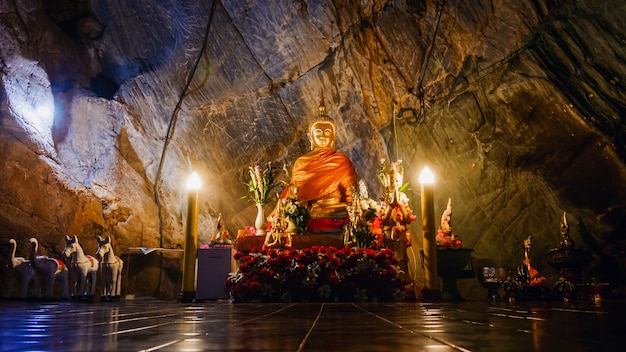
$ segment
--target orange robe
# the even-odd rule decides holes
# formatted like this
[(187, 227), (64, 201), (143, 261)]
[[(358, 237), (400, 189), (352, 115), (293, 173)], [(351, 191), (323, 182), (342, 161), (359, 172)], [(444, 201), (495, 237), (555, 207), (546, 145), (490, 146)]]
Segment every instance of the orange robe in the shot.
[[(339, 233), (348, 220), (346, 206), (352, 202), (351, 187), (357, 187), (357, 175), (351, 162), (346, 155), (331, 148), (319, 148), (300, 157), (295, 161), (291, 176), (291, 185), (297, 189), (297, 197), (299, 202), (306, 205), (310, 212), (311, 218), (308, 223), (308, 230), (313, 233)], [(294, 198), (293, 188), (287, 187), (280, 198)], [(275, 208), (270, 217), (275, 214)]]
[[(324, 205), (331, 206), (338, 204), (342, 204), (344, 206), (352, 201), (351, 194), (351, 187), (356, 187), (357, 183), (357, 175), (351, 162), (346, 155), (331, 148), (320, 148), (298, 158), (295, 163), (292, 172), (291, 182), (297, 189), (298, 200), (302, 203), (308, 202), (312, 202), (313, 207), (312, 212), (315, 212), (315, 203), (321, 201)], [(315, 214), (310, 214), (315, 218)]]

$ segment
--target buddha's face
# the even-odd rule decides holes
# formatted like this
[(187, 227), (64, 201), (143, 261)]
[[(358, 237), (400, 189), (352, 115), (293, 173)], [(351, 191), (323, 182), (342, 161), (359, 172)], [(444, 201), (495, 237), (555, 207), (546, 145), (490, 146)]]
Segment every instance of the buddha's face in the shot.
[(334, 127), (331, 123), (325, 122), (316, 122), (311, 128), (311, 135), (312, 149), (322, 148), (333, 147), (335, 139), (335, 134)]
[(394, 187), (394, 189), (400, 189), (403, 183), (403, 177), (402, 173), (401, 173), (394, 168), (393, 171), (392, 179), (392, 183)]

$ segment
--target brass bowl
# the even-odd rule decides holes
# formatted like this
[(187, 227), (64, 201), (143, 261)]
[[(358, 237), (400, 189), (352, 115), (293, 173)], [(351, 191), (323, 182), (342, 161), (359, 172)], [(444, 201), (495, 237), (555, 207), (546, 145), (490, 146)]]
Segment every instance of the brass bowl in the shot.
[(482, 267), (479, 273), (479, 277), (478, 278), (481, 283), (498, 282), (500, 283), (506, 280), (507, 275), (507, 271), (505, 268), (487, 267)]
[(482, 286), (488, 290), (487, 299), (491, 302), (500, 301), (499, 290), (502, 284), (506, 279), (507, 275), (507, 271), (505, 268), (487, 267), (482, 267), (478, 273), (478, 279)]

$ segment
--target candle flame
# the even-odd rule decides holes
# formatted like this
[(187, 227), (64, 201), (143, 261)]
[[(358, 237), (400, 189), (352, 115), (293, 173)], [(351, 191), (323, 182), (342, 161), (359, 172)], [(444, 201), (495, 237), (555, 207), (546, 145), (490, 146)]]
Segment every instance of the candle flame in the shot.
[(196, 171), (188, 178), (187, 183), (187, 189), (190, 190), (199, 190), (201, 186), (201, 181)]
[(419, 180), (421, 184), (433, 184), (435, 181), (434, 175), (428, 167), (429, 166), (425, 166), (420, 175)]

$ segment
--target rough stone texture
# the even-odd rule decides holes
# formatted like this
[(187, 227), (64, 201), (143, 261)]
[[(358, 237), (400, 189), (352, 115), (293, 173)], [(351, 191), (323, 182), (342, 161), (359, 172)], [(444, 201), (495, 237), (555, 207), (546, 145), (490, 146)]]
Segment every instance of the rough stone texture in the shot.
[[(447, 199), (452, 197), (454, 230), (473, 249), (476, 263), (493, 263), (514, 269), (523, 259), (522, 239), (533, 233), (535, 266), (552, 281), (558, 274), (542, 259), (547, 250), (558, 245), (559, 218), (566, 210), (575, 243), (593, 254), (594, 277), (622, 286), (626, 264), (623, 249), (626, 230), (625, 103), (626, 44), (623, 1), (433, 1), (274, 1), (270, 2), (216, 1), (55, 1), (0, 1), (0, 146), (0, 238), (3, 244), (11, 237), (18, 238), (22, 252), (29, 237), (39, 237), (43, 253), (58, 254), (65, 234), (78, 234), (88, 253), (95, 251), (95, 236), (107, 231), (113, 236), (116, 251), (123, 254), (129, 246), (181, 248), (186, 204), (185, 179), (197, 170), (204, 182), (200, 195), (200, 243), (207, 242), (215, 230), (217, 214), (222, 213), (231, 234), (254, 221), (256, 208), (244, 199), (247, 166), (256, 163), (290, 164), (309, 148), (305, 130), (317, 111), (320, 92), (324, 92), (329, 113), (339, 124), (337, 147), (351, 157), (360, 178), (365, 179), (373, 195), (381, 193), (375, 173), (380, 158), (404, 160), (412, 208), (419, 214), (419, 172), (426, 163), (437, 173), (436, 213), (443, 211)], [(175, 259), (160, 256), (161, 273), (133, 271), (132, 293), (169, 297), (177, 291)], [(32, 119), (38, 104), (55, 101), (53, 121)], [(464, 280), (461, 286), (470, 298), (485, 294), (476, 280)], [(418, 219), (412, 226), (414, 241), (411, 256), (418, 257), (421, 235)], [(577, 230), (581, 218), (590, 235)], [(414, 259), (415, 277), (421, 270)]]

